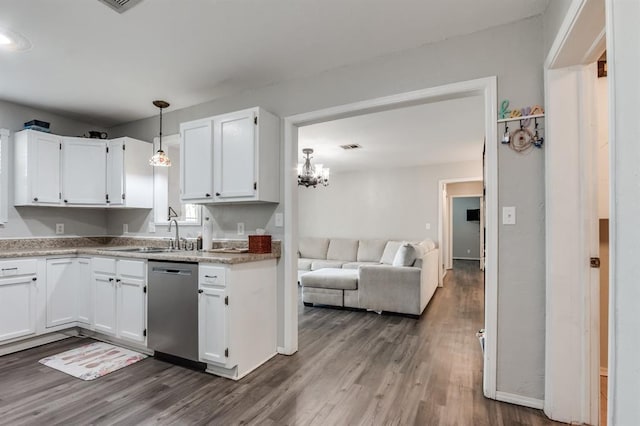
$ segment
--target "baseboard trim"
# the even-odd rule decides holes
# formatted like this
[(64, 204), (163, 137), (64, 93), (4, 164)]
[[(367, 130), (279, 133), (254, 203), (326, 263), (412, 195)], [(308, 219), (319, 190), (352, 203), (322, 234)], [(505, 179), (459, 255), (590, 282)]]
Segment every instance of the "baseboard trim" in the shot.
[(603, 376), (608, 377), (608, 368), (606, 367), (601, 367), (600, 370), (600, 376)]
[(292, 351), (288, 348), (282, 347), (283, 346), (278, 346), (277, 348), (277, 352), (278, 354), (287, 355), (289, 356), (294, 354), (298, 351), (296, 350)]
[(13, 342), (0, 347), (0, 356), (6, 355), (35, 347), (74, 337), (78, 335), (77, 331), (73, 330), (65, 330), (65, 332), (55, 332)]
[(536, 409), (543, 409), (544, 405), (544, 401), (539, 399), (527, 397), (519, 395), (498, 391), (496, 391), (496, 400), (508, 403), (519, 405)]

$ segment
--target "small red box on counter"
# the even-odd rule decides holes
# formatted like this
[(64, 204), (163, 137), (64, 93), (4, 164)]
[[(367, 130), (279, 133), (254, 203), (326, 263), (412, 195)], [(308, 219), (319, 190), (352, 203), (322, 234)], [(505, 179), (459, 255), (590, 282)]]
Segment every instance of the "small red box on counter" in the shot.
[(248, 247), (249, 253), (256, 253), (258, 254), (271, 253), (272, 250), (271, 245), (272, 240), (271, 235), (248, 235)]

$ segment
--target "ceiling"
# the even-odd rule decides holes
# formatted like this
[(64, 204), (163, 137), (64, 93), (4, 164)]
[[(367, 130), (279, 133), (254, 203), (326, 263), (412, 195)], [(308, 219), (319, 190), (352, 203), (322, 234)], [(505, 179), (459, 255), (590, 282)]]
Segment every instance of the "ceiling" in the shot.
[(154, 115), (158, 112), (150, 101), (164, 98), (172, 104), (169, 110), (182, 108), (217, 98), (330, 69), (519, 20), (542, 13), (550, 0), (401, 0), (145, 0), (125, 13), (119, 14), (97, 0), (2, 0), (0, 26), (18, 32), (31, 42), (33, 48), (24, 52), (0, 52), (0, 99), (11, 101), (60, 113), (106, 127)]
[[(331, 173), (372, 169), (392, 168), (418, 166), (465, 161), (481, 160), (484, 136), (484, 101), (482, 96), (476, 96), (384, 111), (301, 127), (298, 134), (299, 162), (303, 159), (302, 148), (314, 148), (312, 164), (320, 164), (331, 169)], [(360, 144), (362, 149), (344, 150), (339, 146), (346, 144)]]

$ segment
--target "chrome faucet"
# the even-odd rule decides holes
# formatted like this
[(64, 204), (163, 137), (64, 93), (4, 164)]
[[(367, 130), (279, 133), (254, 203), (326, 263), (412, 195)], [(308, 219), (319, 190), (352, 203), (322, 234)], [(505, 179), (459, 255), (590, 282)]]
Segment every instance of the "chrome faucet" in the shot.
[(175, 234), (174, 247), (172, 248), (179, 249), (180, 249), (180, 244), (179, 229), (178, 222), (176, 219), (172, 219), (169, 221), (168, 232), (171, 232), (172, 223), (175, 223)]

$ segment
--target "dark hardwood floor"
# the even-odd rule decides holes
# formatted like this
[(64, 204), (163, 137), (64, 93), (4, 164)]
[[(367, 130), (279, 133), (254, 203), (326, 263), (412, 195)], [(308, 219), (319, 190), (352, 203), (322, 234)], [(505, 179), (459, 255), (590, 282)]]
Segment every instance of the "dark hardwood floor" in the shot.
[(482, 361), (480, 347), (475, 333), (483, 324), (483, 278), (475, 262), (457, 261), (455, 270), (447, 275), (445, 287), (438, 290), (420, 320), (405, 317), (336, 309), (300, 306), (299, 352), (293, 356), (278, 356), (239, 382), (224, 379), (193, 371), (150, 358), (94, 381), (85, 382), (39, 364), (38, 359), (89, 343), (89, 339), (73, 338), (0, 358), (0, 425), (149, 424), (181, 424), (340, 425), (540, 425), (553, 424), (540, 411), (484, 399), (482, 392)]

